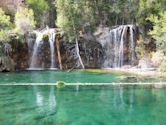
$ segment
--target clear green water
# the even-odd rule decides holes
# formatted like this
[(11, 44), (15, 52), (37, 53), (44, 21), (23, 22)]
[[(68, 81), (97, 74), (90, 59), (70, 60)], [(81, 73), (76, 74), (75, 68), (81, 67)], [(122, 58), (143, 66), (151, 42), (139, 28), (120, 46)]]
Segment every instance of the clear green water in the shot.
[(58, 89), (54, 86), (0, 86), (0, 125), (166, 125), (166, 88), (160, 89), (136, 88), (131, 87), (129, 88), (116, 87), (116, 88), (100, 86), (87, 86), (78, 87), (80, 86), (67, 87), (62, 89)]
[(79, 71), (66, 72), (64, 71), (23, 71), (25, 72), (9, 73), (1, 73), (0, 76), (0, 83), (55, 83), (58, 81), (63, 81), (69, 83), (75, 83), (79, 82), (84, 83), (86, 82), (91, 83), (109, 83), (114, 82), (116, 81), (118, 76), (120, 76), (120, 74), (110, 73), (95, 73)]
[(55, 83), (58, 81), (63, 81), (69, 83), (103, 83), (122, 82), (153, 82), (157, 80), (159, 83), (160, 81), (160, 79), (151, 79), (145, 78), (139, 77), (141, 78), (135, 77), (139, 79), (136, 81), (132, 79), (126, 80), (119, 80), (120, 77), (132, 76), (132, 74), (128, 74), (113, 72), (106, 72), (101, 70), (100, 72), (92, 72), (82, 71), (77, 70), (77, 71), (68, 72), (62, 71), (28, 71), (9, 73), (0, 73), (0, 83)]

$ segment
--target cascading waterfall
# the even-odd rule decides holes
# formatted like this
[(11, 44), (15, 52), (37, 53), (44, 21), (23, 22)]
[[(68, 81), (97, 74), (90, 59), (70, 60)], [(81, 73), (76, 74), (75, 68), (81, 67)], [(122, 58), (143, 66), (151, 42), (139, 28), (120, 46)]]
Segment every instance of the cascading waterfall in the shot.
[(135, 25), (121, 25), (109, 31), (109, 32), (100, 42), (102, 45), (104, 49), (105, 53), (104, 68), (120, 68), (124, 66), (125, 65), (133, 65), (136, 59), (135, 48), (135, 42), (136, 44), (135, 37), (136, 34), (135, 29)]
[(54, 30), (51, 30), (50, 34), (49, 35), (49, 40), (51, 53), (51, 67), (49, 68), (55, 68), (55, 51), (54, 46), (55, 38), (55, 34)]
[(131, 65), (133, 65), (136, 59), (136, 57), (135, 54), (136, 56), (135, 51), (135, 42), (134, 33), (135, 27), (131, 26), (130, 26), (130, 33), (131, 47)]
[(36, 38), (35, 43), (33, 49), (33, 51), (31, 59), (30, 66), (29, 68), (31, 69), (42, 68), (46, 68), (39, 65), (38, 64), (38, 57), (39, 59), (38, 55), (39, 57), (38, 53), (40, 48), (39, 46), (42, 44), (44, 36), (44, 35), (48, 35), (48, 39), (50, 47), (50, 52), (51, 54), (50, 59), (51, 61), (50, 68), (55, 68), (55, 51), (54, 47), (55, 37), (55, 30), (53, 29), (49, 29), (47, 28), (46, 30), (42, 31), (34, 31), (35, 35), (36, 33)]
[[(33, 53), (31, 59), (30, 68), (36, 68), (37, 58), (37, 54), (40, 41), (43, 39), (43, 36), (41, 32), (35, 31), (36, 36), (36, 40), (33, 48)], [(37, 66), (37, 68), (38, 68), (38, 67)]]

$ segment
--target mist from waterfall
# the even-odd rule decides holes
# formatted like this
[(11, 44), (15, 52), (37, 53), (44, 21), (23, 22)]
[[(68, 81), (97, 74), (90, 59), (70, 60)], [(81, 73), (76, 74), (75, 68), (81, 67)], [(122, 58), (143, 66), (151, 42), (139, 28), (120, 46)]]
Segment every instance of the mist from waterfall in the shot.
[(38, 65), (39, 53), (40, 46), (44, 41), (43, 42), (44, 35), (48, 35), (48, 40), (50, 47), (50, 54), (51, 52), (50, 59), (51, 61), (50, 68), (55, 68), (55, 51), (54, 47), (55, 37), (55, 30), (53, 29), (46, 28), (45, 30), (39, 31), (34, 31), (35, 35), (36, 33), (36, 38), (33, 48), (33, 52), (31, 58), (30, 67), (28, 68), (32, 69), (41, 68), (46, 68), (44, 67), (43, 67), (39, 65)]
[(105, 58), (103, 66), (105, 68), (120, 68), (124, 66), (125, 65), (133, 65), (136, 59), (135, 48), (136, 41), (135, 39), (136, 33), (135, 29), (135, 25), (122, 25), (110, 30), (108, 34), (105, 35), (105, 36), (100, 42), (102, 45), (105, 52)]

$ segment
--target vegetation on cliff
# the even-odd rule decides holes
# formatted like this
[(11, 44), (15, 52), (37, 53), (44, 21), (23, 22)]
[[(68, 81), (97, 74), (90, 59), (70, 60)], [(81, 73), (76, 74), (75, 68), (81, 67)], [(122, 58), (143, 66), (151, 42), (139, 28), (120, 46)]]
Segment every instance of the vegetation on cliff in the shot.
[(15, 24), (16, 28), (15, 29), (17, 33), (18, 31), (18, 33), (23, 35), (33, 30), (35, 27), (36, 22), (35, 22), (34, 18), (34, 14), (32, 9), (31, 9), (20, 7), (17, 11), (15, 17)]
[(0, 8), (0, 41), (4, 40), (8, 38), (7, 35), (9, 31), (9, 29), (10, 31), (12, 27), (12, 23), (10, 21), (10, 16), (6, 15), (4, 11)]
[(157, 50), (162, 50), (162, 54), (163, 52), (165, 56), (166, 50), (166, 1), (164, 0), (79, 0), (81, 1), (75, 0), (25, 0), (25, 3), (20, 5), (17, 10), (14, 16), (7, 11), (8, 15), (0, 8), (0, 40), (7, 40), (9, 31), (13, 29), (18, 33), (23, 35), (26, 34), (35, 28), (43, 28), (47, 26), (54, 27), (58, 27), (62, 29), (68, 36), (71, 42), (76, 43), (77, 49), (77, 54), (81, 64), (83, 68), (84, 66), (82, 63), (81, 58), (79, 55), (79, 48), (78, 41), (79, 43), (78, 37), (83, 34), (88, 34), (88, 33), (92, 34), (99, 27), (113, 27), (118, 25), (133, 24), (140, 26), (144, 28), (143, 37), (139, 39), (142, 43), (138, 43), (139, 51), (144, 52), (142, 55), (146, 55), (149, 51), (146, 51), (146, 47), (143, 43), (147, 38), (155, 41), (156, 47), (157, 45)]

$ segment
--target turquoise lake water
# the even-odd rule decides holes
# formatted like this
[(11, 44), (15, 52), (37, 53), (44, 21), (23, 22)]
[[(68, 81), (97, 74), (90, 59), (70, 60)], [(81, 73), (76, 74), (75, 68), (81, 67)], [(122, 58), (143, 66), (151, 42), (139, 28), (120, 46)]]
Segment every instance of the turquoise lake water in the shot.
[[(166, 121), (166, 88), (158, 89), (153, 88), (144, 86), (108, 86), (98, 86), (97, 83), (132, 82), (137, 78), (137, 82), (152, 82), (161, 81), (161, 79), (143, 78), (139, 76), (134, 76), (131, 74), (127, 74), (115, 72), (92, 72), (81, 70), (69, 72), (61, 71), (23, 71), (12, 73), (0, 73), (0, 125), (165, 125)], [(96, 83), (91, 86), (78, 86), (80, 85), (72, 86), (67, 86), (63, 88), (58, 88), (55, 86), (48, 86), (47, 83), (55, 83), (58, 81), (63, 81), (69, 83)], [(20, 83), (34, 83), (34, 86), (21, 86)], [(18, 83), (18, 86), (3, 86), (7, 83)], [(123, 78), (126, 77), (130, 77), (131, 81), (126, 80), (120, 81), (119, 78)], [(44, 83), (46, 86), (36, 86), (35, 82), (36, 83)]]
[(166, 88), (161, 89), (137, 88), (131, 87), (125, 88), (121, 87), (87, 86), (76, 86), (66, 87), (62, 89), (59, 89), (54, 86), (0, 86), (0, 125), (165, 125), (166, 121)]
[[(78, 70), (70, 72), (62, 71), (27, 71), (8, 73), (0, 73), (0, 83), (55, 83), (58, 81), (63, 81), (67, 83), (103, 83), (122, 82), (153, 82), (158, 81), (158, 82), (162, 81), (160, 79), (144, 78), (140, 77), (139, 79), (135, 81), (135, 79), (124, 80), (122, 81), (118, 79), (122, 77), (133, 76), (132, 74), (128, 74), (115, 72), (104, 72), (106, 71), (100, 72), (89, 72), (82, 70)], [(134, 78), (138, 78), (137, 76)]]
[(63, 81), (69, 83), (75, 83), (79, 82), (84, 83), (86, 82), (91, 83), (99, 83), (104, 82), (108, 83), (115, 82), (117, 77), (121, 75), (120, 74), (114, 73), (95, 73), (80, 71), (64, 72), (66, 71), (22, 71), (24, 72), (10, 73), (1, 73), (0, 76), (1, 83), (55, 83), (58, 81)]

